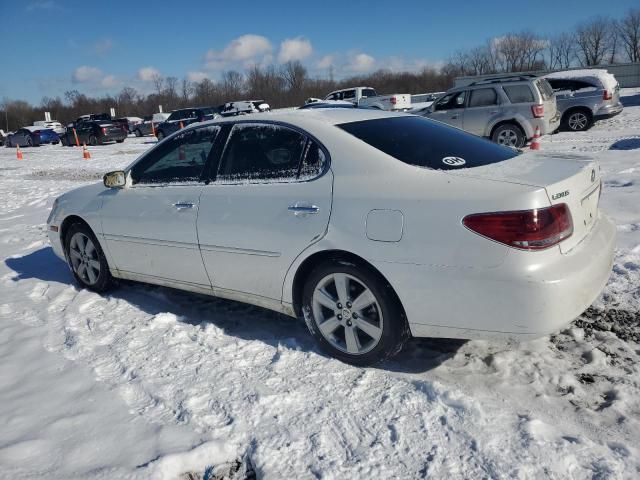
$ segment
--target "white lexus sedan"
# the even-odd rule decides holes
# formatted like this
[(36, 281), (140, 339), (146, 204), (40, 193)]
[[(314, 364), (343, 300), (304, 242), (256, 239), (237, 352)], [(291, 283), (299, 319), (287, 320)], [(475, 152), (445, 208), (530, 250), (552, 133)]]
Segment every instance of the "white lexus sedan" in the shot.
[(599, 295), (611, 272), (616, 227), (598, 208), (601, 186), (599, 167), (592, 158), (522, 153), (422, 117), (359, 109), (320, 109), (227, 118), (190, 126), (165, 139), (124, 170), (107, 173), (103, 182), (66, 193), (56, 200), (48, 221), (49, 239), (57, 255), (67, 261), (79, 285), (102, 293), (118, 278), (150, 283), (242, 301), (303, 318), (324, 351), (344, 361), (366, 366), (397, 353), (408, 337), (490, 338), (499, 337), (535, 338), (558, 330), (578, 316)]

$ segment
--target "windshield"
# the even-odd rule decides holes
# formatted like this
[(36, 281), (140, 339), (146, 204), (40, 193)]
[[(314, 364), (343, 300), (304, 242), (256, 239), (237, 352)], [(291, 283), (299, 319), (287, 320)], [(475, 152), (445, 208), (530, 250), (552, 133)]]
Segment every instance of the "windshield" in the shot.
[(498, 145), (480, 137), (462, 131), (439, 122), (415, 116), (384, 118), (347, 123), (337, 126), (368, 144), (405, 163), (417, 166), (440, 170), (447, 170), (477, 167), (502, 161), (518, 156), (518, 151)]

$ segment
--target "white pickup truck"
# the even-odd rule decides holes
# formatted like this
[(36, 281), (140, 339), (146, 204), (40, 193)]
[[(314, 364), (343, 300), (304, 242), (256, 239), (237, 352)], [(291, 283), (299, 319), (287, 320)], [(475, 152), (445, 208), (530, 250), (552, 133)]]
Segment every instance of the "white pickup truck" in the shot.
[(376, 108), (384, 110), (403, 111), (407, 110), (411, 108), (411, 94), (400, 94), (380, 95), (371, 87), (354, 87), (331, 92), (325, 98), (325, 100), (340, 100), (349, 101), (361, 107), (365, 107)]

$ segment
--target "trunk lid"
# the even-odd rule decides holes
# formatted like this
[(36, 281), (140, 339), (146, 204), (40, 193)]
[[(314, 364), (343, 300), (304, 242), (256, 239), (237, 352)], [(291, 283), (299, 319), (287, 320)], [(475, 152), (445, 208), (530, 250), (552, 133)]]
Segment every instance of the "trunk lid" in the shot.
[(551, 205), (566, 203), (570, 210), (574, 229), (573, 235), (559, 244), (562, 253), (567, 253), (588, 235), (597, 220), (601, 185), (599, 165), (593, 157), (579, 155), (526, 153), (509, 160), (470, 169), (463, 169), (454, 171), (448, 170), (447, 174), (540, 187), (545, 189)]

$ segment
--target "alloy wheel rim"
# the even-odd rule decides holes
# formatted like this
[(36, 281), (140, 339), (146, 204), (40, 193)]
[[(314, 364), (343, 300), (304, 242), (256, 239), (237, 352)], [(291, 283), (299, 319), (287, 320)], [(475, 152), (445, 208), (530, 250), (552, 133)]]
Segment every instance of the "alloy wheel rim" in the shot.
[(77, 232), (72, 236), (69, 246), (69, 255), (73, 269), (77, 276), (89, 285), (93, 285), (97, 283), (100, 275), (101, 266), (95, 246), (89, 237), (81, 232)]
[(587, 118), (585, 114), (581, 113), (573, 113), (569, 118), (569, 127), (573, 130), (581, 130), (585, 128), (587, 124)]
[(383, 328), (383, 317), (381, 308), (375, 296), (363, 282), (355, 277), (344, 273), (334, 273), (324, 277), (315, 287), (312, 300), (313, 318), (321, 335), (335, 348), (344, 353), (355, 355), (361, 355), (371, 351), (378, 345), (382, 336)]
[(515, 131), (507, 129), (500, 132), (498, 136), (498, 143), (502, 145), (513, 146), (517, 146), (518, 137)]

